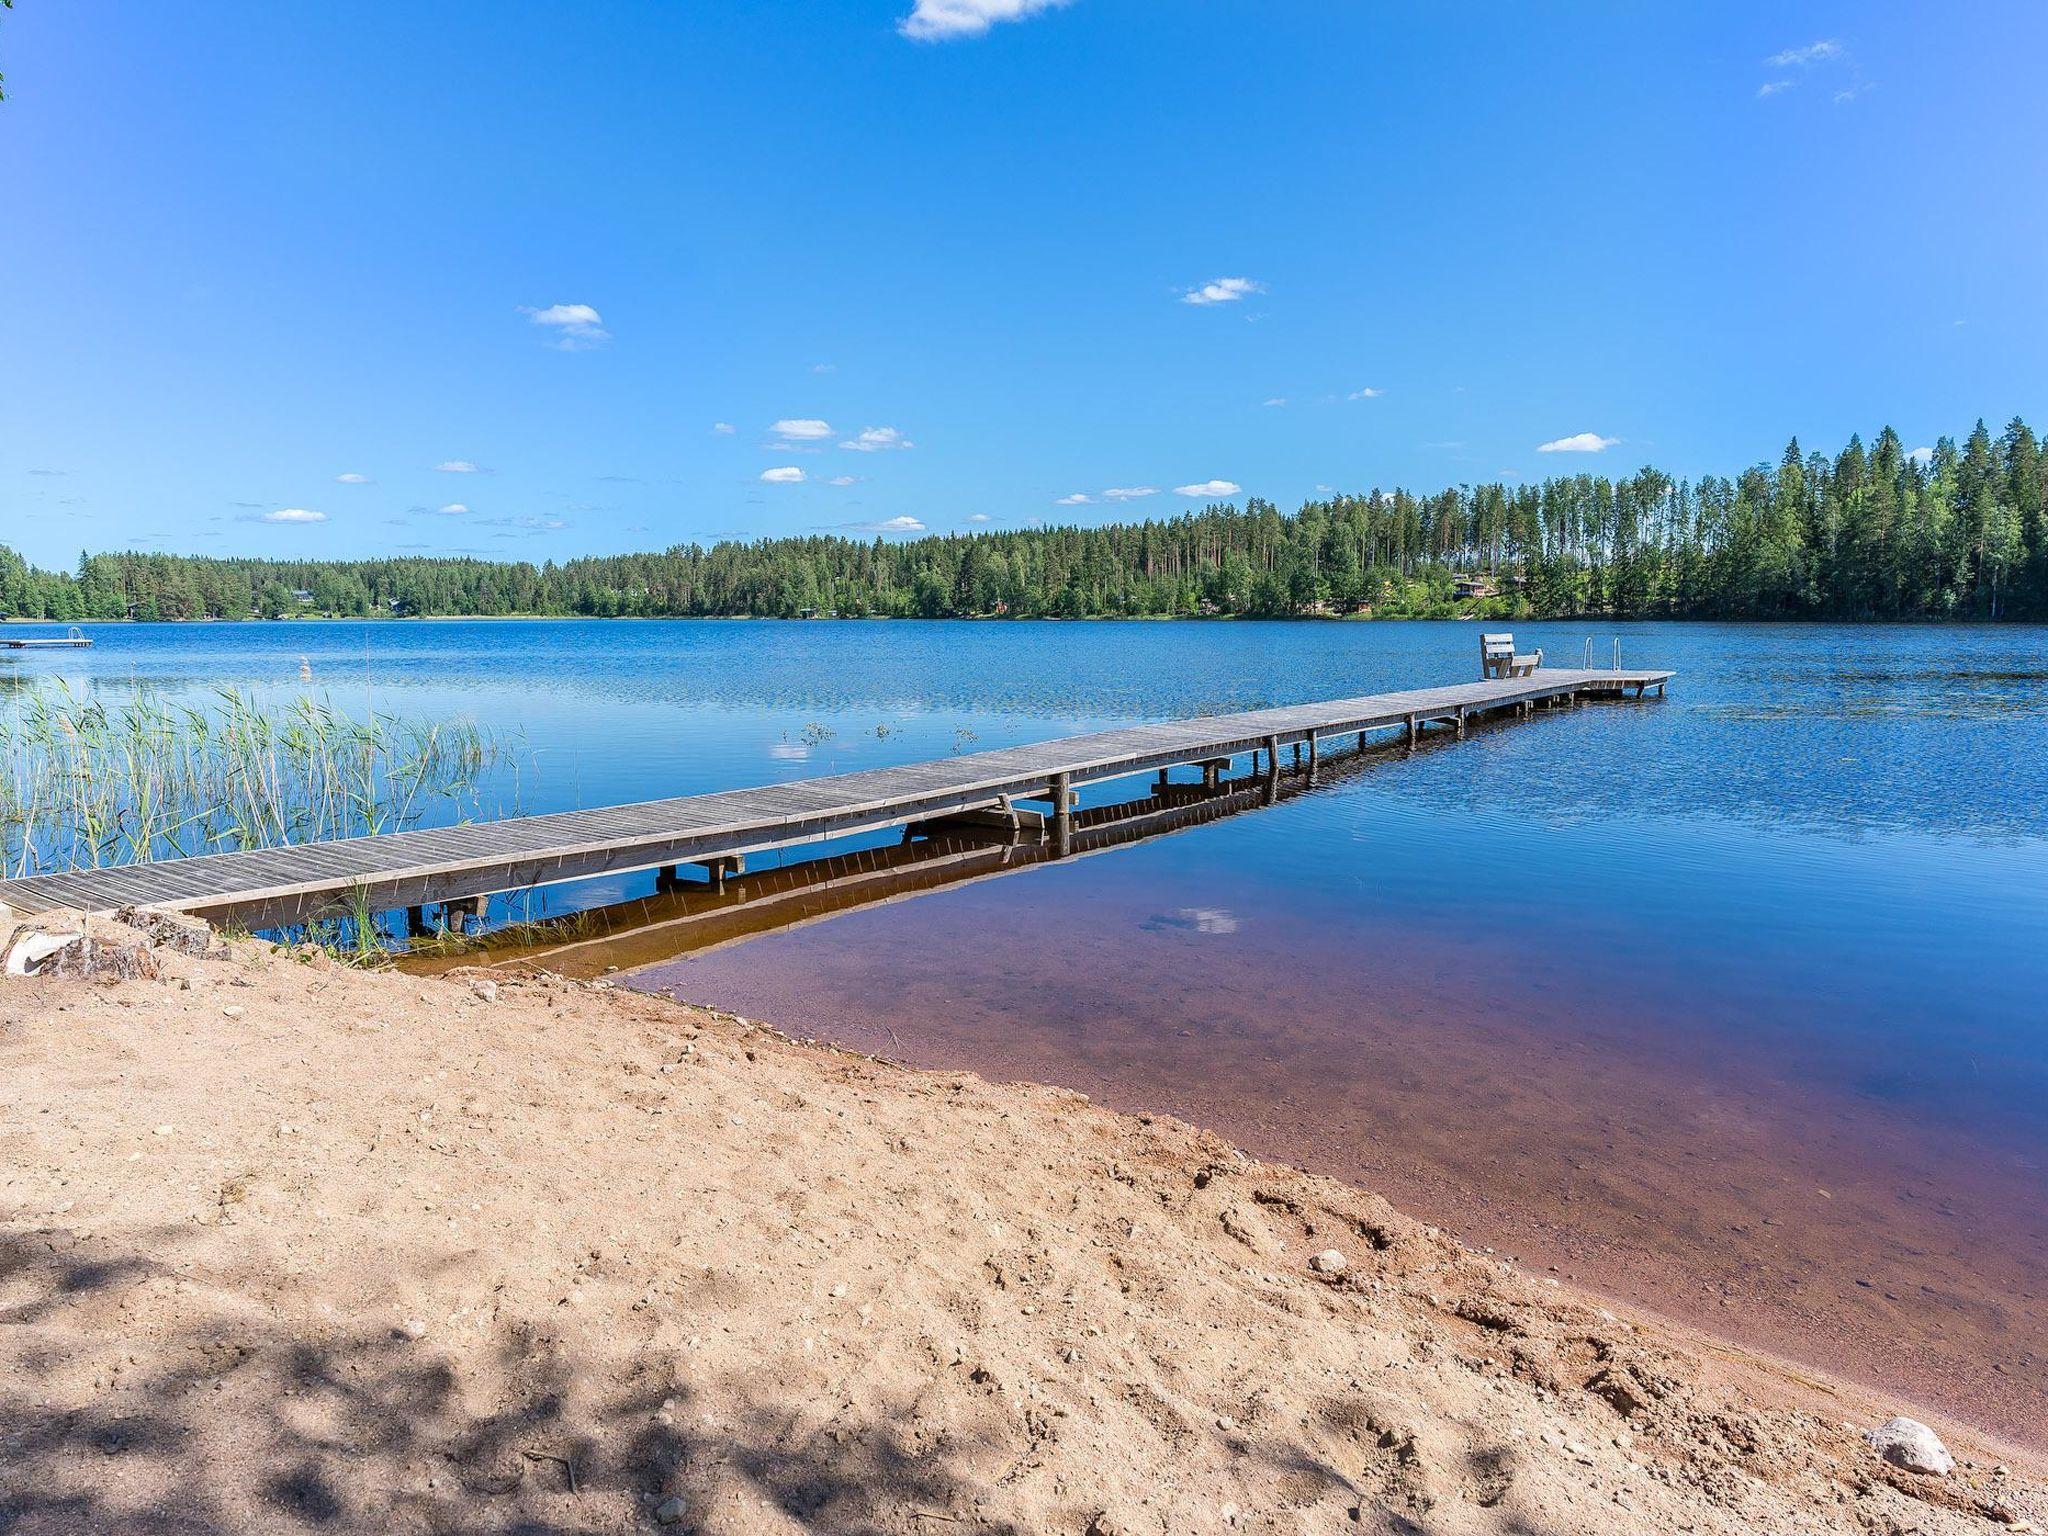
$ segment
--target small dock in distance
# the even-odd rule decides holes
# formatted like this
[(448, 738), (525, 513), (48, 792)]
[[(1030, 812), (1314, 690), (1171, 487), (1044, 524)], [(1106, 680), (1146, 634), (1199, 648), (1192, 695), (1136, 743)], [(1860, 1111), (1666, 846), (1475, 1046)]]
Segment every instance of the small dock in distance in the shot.
[(74, 626), (65, 636), (39, 636), (9, 637), (0, 632), (0, 649), (18, 650), (65, 649), (90, 648), (95, 642)]
[(653, 870), (670, 882), (695, 865), (716, 881), (743, 868), (746, 855), (900, 828), (910, 837), (927, 828), (975, 825), (997, 835), (1044, 835), (1057, 859), (1071, 846), (1077, 790), (1087, 784), (1134, 776), (1196, 768), (1207, 784), (1245, 755), (1276, 792), (1285, 752), (1311, 776), (1321, 752), (1351, 737), (1363, 748), (1371, 732), (1398, 731), (1412, 747), (1427, 733), (1464, 737), (1471, 721), (1485, 717), (1522, 719), (1596, 698), (1660, 696), (1674, 673), (1660, 670), (1574, 670), (1539, 667), (1475, 682), (1143, 725), (915, 763), (792, 782), (595, 809), (93, 870), (69, 871), (0, 882), (0, 902), (22, 913), (150, 906), (256, 929), (278, 928), (357, 911), (423, 913), (428, 906), (479, 919), (490, 896), (604, 875)]

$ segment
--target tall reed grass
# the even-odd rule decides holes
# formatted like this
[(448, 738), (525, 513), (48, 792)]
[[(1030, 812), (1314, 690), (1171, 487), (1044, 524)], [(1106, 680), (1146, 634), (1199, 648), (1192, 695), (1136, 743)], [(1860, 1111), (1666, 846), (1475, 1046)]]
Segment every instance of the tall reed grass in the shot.
[(10, 877), (395, 831), (424, 821), (439, 824), (473, 818), (485, 779), (503, 756), (497, 739), (468, 720), (424, 724), (374, 712), (354, 718), (312, 692), (275, 705), (239, 688), (218, 689), (204, 704), (178, 702), (146, 687), (109, 694), (53, 682), (24, 688), (0, 707), (0, 865)]

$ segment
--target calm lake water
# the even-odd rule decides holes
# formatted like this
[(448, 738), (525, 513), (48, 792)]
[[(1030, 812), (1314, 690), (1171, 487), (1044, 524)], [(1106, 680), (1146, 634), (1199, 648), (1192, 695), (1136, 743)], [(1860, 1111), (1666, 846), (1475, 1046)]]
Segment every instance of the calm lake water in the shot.
[[(1178, 1111), (1268, 1153), (1362, 1181), (1472, 1238), (1719, 1331), (1848, 1373), (2038, 1444), (2048, 1397), (2048, 629), (1517, 625), (1517, 638), (1575, 666), (1590, 635), (1599, 659), (1679, 670), (1669, 700), (1560, 713), (1346, 771), (1282, 804), (1120, 850), (874, 908), (637, 972), (635, 982), (904, 1059), (1064, 1082), (1121, 1105)], [(98, 627), (94, 651), (0, 662), (0, 674), (199, 693), (228, 682), (297, 693), (305, 670), (341, 704), (425, 717), (463, 711), (522, 745), (519, 770), (490, 786), (490, 804), (536, 812), (811, 776), (1145, 720), (1460, 680), (1476, 675), (1476, 624), (451, 623)], [(600, 882), (578, 900), (639, 895), (646, 879)]]

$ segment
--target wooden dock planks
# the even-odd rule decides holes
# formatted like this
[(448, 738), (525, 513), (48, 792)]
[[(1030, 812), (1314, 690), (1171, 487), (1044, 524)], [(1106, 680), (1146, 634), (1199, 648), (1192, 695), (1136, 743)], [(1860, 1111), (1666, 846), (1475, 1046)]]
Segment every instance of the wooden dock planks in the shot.
[(564, 881), (821, 841), (994, 806), (1001, 799), (1043, 798), (1055, 778), (1077, 785), (1330, 736), (1526, 707), (1547, 700), (1662, 690), (1670, 672), (1543, 669), (1526, 676), (1150, 724), (798, 782), (293, 847), (254, 850), (0, 882), (0, 902), (21, 912), (154, 905), (262, 929), (345, 911), (359, 898), (378, 911), (452, 901)]

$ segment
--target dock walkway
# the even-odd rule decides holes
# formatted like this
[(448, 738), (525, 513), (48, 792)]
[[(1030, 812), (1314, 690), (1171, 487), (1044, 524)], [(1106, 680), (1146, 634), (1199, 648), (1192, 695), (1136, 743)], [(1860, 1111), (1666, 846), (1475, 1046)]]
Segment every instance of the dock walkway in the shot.
[(1463, 734), (1470, 717), (1576, 704), (1582, 697), (1662, 694), (1668, 671), (1589, 671), (1541, 668), (1526, 676), (1165, 722), (788, 783), (491, 822), (0, 881), (0, 903), (22, 912), (154, 906), (260, 930), (338, 914), (365, 902), (372, 911), (423, 908), (600, 875), (741, 859), (748, 853), (1011, 808), (1016, 801), (1049, 801), (1048, 827), (1058, 848), (1069, 835), (1073, 790), (1086, 783), (1222, 761), (1263, 750), (1268, 774), (1277, 777), (1282, 747), (1314, 754), (1325, 739), (1393, 728), (1413, 742), (1432, 724)]

